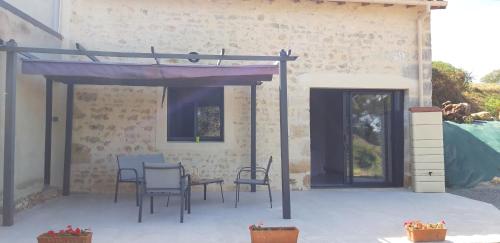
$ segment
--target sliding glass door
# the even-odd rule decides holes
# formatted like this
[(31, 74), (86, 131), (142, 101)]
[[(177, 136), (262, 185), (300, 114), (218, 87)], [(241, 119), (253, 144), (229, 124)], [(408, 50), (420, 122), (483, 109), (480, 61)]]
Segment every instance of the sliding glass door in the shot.
[(344, 186), (403, 186), (403, 154), (404, 150), (403, 111), (403, 92), (387, 90), (369, 90), (365, 91), (357, 90), (316, 89), (311, 91), (311, 182), (313, 187)]

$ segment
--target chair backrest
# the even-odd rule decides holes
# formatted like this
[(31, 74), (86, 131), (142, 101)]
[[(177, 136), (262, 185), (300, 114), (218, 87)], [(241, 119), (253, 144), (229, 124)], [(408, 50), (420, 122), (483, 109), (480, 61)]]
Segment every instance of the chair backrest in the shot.
[(269, 177), (269, 172), (272, 161), (272, 156), (270, 156), (266, 169), (265, 174), (265, 180), (268, 181)]
[[(118, 155), (117, 158), (118, 167), (121, 169), (136, 169), (139, 179), (144, 177), (142, 162), (153, 163), (159, 163), (164, 164), (165, 160), (163, 154), (158, 153), (156, 154), (147, 154), (125, 155)], [(135, 175), (133, 171), (125, 170), (121, 172), (120, 176), (122, 180), (128, 180), (135, 179)]]
[(144, 184), (146, 191), (153, 190), (181, 189), (182, 169), (183, 170), (181, 163), (175, 164), (170, 164), (148, 163), (143, 163), (144, 179)]

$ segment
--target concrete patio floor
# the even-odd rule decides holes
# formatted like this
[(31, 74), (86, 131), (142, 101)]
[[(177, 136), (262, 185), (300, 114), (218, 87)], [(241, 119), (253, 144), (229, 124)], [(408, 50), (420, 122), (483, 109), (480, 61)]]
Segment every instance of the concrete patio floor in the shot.
[[(207, 201), (203, 201), (203, 193), (193, 192), (192, 214), (186, 216), (183, 224), (178, 223), (179, 215), (178, 199), (173, 199), (167, 209), (164, 200), (157, 200), (155, 206), (155, 214), (151, 215), (147, 206), (144, 211), (143, 223), (137, 223), (137, 210), (133, 197), (122, 196), (118, 203), (114, 204), (111, 195), (98, 195), (78, 194), (53, 200), (17, 214), (15, 218), (15, 225), (11, 227), (0, 227), (0, 242), (35, 242), (36, 235), (47, 230), (63, 228), (69, 224), (82, 227), (90, 227), (94, 233), (94, 243), (129, 242), (250, 242), (248, 228), (250, 224), (261, 222), (268, 226), (294, 225), (300, 229), (299, 243), (309, 242), (407, 242), (403, 229), (403, 222), (409, 219), (420, 219), (424, 221), (435, 222), (445, 220), (449, 229), (447, 238), (448, 242), (500, 242), (500, 210), (489, 204), (446, 193), (440, 194), (418, 194), (402, 189), (325, 189), (297, 192), (292, 192), (292, 220), (281, 219), (280, 192), (274, 192), (275, 201), (273, 209), (269, 208), (267, 192), (249, 193), (242, 193), (239, 207), (234, 209), (234, 193), (226, 193), (226, 203), (222, 203), (217, 192), (209, 193)], [(149, 205), (149, 201), (145, 201), (145, 205)]]

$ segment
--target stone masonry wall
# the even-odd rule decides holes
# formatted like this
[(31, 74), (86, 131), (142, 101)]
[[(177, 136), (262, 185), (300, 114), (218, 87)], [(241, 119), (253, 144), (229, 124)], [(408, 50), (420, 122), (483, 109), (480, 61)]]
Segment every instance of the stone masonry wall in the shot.
[(75, 90), (74, 122), (72, 152), (71, 190), (78, 191), (108, 192), (114, 189), (116, 169), (116, 155), (130, 153), (150, 153), (155, 151), (155, 141), (156, 105), (157, 99), (152, 88), (134, 87), (121, 88), (113, 87), (77, 86)]
[[(241, 1), (217, 0), (142, 1), (124, 0), (72, 0), (63, 4), (62, 32), (66, 38), (66, 45), (70, 47), (77, 41), (92, 49), (147, 52), (152, 44), (158, 52), (187, 53), (191, 51), (214, 54), (225, 48), (227, 54), (277, 55), (281, 48), (290, 48), (300, 59), (289, 64), (289, 91), (290, 167), (293, 189), (309, 189), (310, 158), (309, 95), (310, 87), (348, 88), (406, 89), (405, 109), (417, 104), (417, 15), (423, 8), (415, 7), (371, 5), (322, 3), (315, 1), (269, 0)], [(72, 191), (112, 192), (116, 169), (115, 155), (121, 153), (142, 153), (154, 151), (162, 151), (169, 161), (181, 161), (197, 176), (224, 177), (227, 189), (231, 188), (237, 166), (249, 166), (250, 156), (249, 132), (250, 128), (249, 87), (230, 87), (225, 89), (225, 141), (221, 143), (178, 143), (166, 142), (166, 123), (165, 108), (160, 105), (161, 89), (150, 88), (76, 87), (75, 127), (73, 144)], [(271, 154), (274, 158), (271, 176), (273, 189), (280, 188), (280, 170), (278, 76), (257, 88), (257, 155), (259, 165), (263, 165)], [(425, 24), (427, 34), (425, 58), (425, 100), (429, 105), (431, 94), (430, 75), (431, 71), (430, 26), (428, 20)], [(408, 143), (408, 114), (405, 118), (405, 165), (409, 162)], [(161, 60), (165, 63), (187, 63), (186, 61)], [(153, 59), (140, 62), (154, 63)], [(208, 65), (216, 62), (199, 62)], [(233, 64), (227, 60), (222, 64)], [(120, 59), (107, 59), (114, 62)]]

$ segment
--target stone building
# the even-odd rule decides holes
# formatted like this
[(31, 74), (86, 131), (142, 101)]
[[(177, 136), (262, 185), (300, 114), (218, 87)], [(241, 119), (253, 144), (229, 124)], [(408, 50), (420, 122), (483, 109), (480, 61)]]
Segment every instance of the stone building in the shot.
[[(58, 47), (73, 49), (77, 42), (92, 50), (147, 52), (152, 45), (158, 52), (181, 53), (191, 52), (217, 54), (224, 48), (226, 54), (277, 55), (282, 48), (289, 49), (300, 58), (289, 64), (288, 102), (291, 187), (296, 190), (335, 186), (410, 186), (420, 178), (425, 182), (438, 182), (439, 189), (444, 178), (440, 136), (418, 137), (424, 141), (437, 140), (419, 149), (412, 134), (420, 134), (419, 130), (412, 129), (409, 107), (431, 107), (431, 40), (430, 23), (431, 9), (446, 8), (446, 1), (406, 0), (346, 0), (342, 1), (278, 0), (233, 1), (229, 0), (180, 0), (176, 1), (90, 0), (53, 1), (48, 16), (35, 16), (37, 5), (49, 6), (39, 0), (30, 5), (21, 0), (9, 0), (0, 5), (0, 39), (15, 39), (21, 46)], [(162, 152), (169, 163), (181, 161), (195, 177), (220, 177), (226, 180), (225, 189), (230, 190), (238, 167), (250, 165), (250, 90), (246, 87), (227, 87), (208, 90), (168, 89), (162, 103), (162, 88), (84, 85), (75, 87), (71, 171), (71, 192), (109, 193), (114, 190), (116, 171), (116, 155)], [(16, 187), (18, 200), (43, 189), (44, 86), (32, 77), (20, 76), (17, 142), (20, 147), (16, 152)], [(278, 77), (257, 87), (257, 162), (262, 166), (270, 155), (280, 162)], [(66, 97), (63, 84), (55, 83), (54, 95), (51, 185), (61, 188)], [(271, 171), (272, 188), (279, 189), (281, 184), (280, 163), (273, 163)], [(440, 132), (439, 119), (428, 125), (422, 117), (421, 129)], [(5, 61), (3, 52), (0, 61), (0, 89), (4, 91)], [(115, 58), (101, 58), (103, 62), (126, 62), (130, 60)], [(165, 59), (162, 63), (177, 64), (190, 63)], [(424, 156), (422, 167), (411, 166)], [(181, 103), (188, 97), (196, 97), (194, 102)], [(432, 178), (427, 178), (428, 170), (435, 172)], [(1, 106), (3, 110), (5, 96), (1, 95)], [(176, 118), (166, 115), (175, 110)], [(229, 61), (222, 61), (226, 64), (241, 64)], [(200, 64), (216, 64), (203, 60)], [(3, 112), (0, 126), (4, 127)], [(3, 155), (3, 138), (0, 150)], [(142, 63), (155, 62), (144, 59)], [(436, 191), (432, 185), (428, 191)]]

